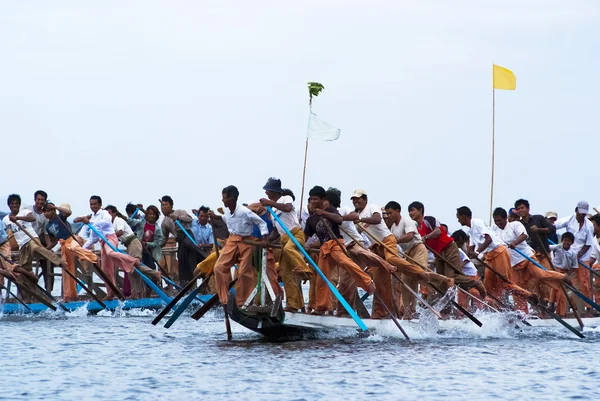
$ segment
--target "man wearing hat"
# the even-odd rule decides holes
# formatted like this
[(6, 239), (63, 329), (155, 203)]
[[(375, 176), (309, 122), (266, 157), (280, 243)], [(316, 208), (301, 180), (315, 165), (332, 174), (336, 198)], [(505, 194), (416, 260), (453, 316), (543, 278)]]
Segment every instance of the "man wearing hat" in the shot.
[[(284, 285), (286, 296), (286, 304), (285, 311), (294, 313), (304, 308), (304, 298), (298, 281), (298, 277), (305, 278), (309, 278), (311, 272), (300, 253), (285, 231), (279, 223), (275, 221), (275, 226), (281, 238), (282, 251), (279, 266), (279, 272)], [(268, 199), (264, 198), (260, 199), (260, 203), (264, 206), (268, 206), (272, 207), (279, 218), (301, 246), (305, 246), (305, 236), (298, 219), (298, 215), (293, 204), (293, 200), (292, 196), (283, 194), (283, 190), (281, 186), (281, 180), (276, 178), (269, 178), (267, 182), (263, 188)]]
[[(555, 225), (556, 221), (557, 221), (558, 217), (557, 213), (553, 211), (548, 211), (550, 212), (546, 212), (544, 216), (553, 225)], [(549, 240), (556, 244), (558, 244), (559, 241), (558, 236), (556, 232), (552, 233), (554, 234), (549, 234), (548, 237)]]
[[(74, 275), (76, 274), (74, 261), (76, 256), (80, 260), (85, 260), (91, 263), (97, 263), (97, 258), (96, 254), (89, 250), (82, 247), (73, 237), (71, 231), (67, 218), (71, 215), (71, 209), (69, 204), (62, 204), (57, 207), (52, 202), (47, 202), (43, 208), (44, 217), (47, 219), (46, 230), (50, 237), (51, 244), (55, 245), (57, 241), (60, 242), (61, 258), (66, 264), (66, 268)], [(75, 280), (66, 274), (63, 274), (62, 278), (63, 296), (65, 301), (72, 301), (77, 299), (77, 286)]]
[[(589, 204), (585, 201), (579, 201), (576, 207), (574, 215), (558, 220), (555, 225), (556, 229), (565, 228), (567, 232), (571, 232), (575, 238), (572, 248), (577, 254), (578, 261), (584, 264), (589, 265), (594, 243), (594, 230), (593, 225), (587, 217), (589, 210)], [(576, 286), (580, 292), (591, 299), (590, 274), (587, 269), (581, 267), (576, 270)], [(583, 307), (583, 302), (578, 299), (578, 308)], [(586, 304), (588, 311), (587, 315), (591, 315), (591, 311), (590, 306)]]

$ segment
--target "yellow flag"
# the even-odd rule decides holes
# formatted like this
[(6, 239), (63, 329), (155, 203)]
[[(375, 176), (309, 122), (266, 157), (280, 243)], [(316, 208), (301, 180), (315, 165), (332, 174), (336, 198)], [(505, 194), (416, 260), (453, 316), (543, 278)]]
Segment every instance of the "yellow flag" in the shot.
[(503, 67), (493, 64), (493, 89), (508, 90), (516, 90), (516, 78), (513, 72)]

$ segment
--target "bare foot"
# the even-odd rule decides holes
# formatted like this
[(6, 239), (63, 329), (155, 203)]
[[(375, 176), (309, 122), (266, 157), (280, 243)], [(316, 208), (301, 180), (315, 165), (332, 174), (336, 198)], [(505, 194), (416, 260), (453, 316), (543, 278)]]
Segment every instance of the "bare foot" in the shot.
[(368, 286), (365, 290), (369, 295), (372, 295), (375, 291), (375, 285), (373, 281), (371, 281)]

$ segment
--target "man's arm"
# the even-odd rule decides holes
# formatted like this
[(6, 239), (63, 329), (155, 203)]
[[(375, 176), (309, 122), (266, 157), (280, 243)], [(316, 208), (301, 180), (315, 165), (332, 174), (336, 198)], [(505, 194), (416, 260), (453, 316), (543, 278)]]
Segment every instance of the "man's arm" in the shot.
[(293, 205), (290, 203), (277, 203), (268, 199), (264, 198), (263, 198), (259, 200), (259, 201), (262, 206), (270, 206), (275, 208), (284, 212), (291, 212), (293, 209)]
[(409, 242), (413, 240), (414, 236), (414, 232), (408, 232), (397, 238), (397, 243), (399, 244)]
[(487, 249), (492, 242), (491, 236), (488, 234), (483, 234), (484, 236), (484, 242), (477, 247), (477, 253), (480, 253)]
[[(381, 214), (377, 212), (374, 212), (371, 217), (363, 218), (361, 218), (357, 221), (367, 224), (371, 224), (375, 225), (379, 224), (382, 220)], [(336, 224), (341, 224), (339, 223), (338, 223)]]
[(344, 221), (358, 221), (360, 218), (358, 213), (356, 212), (351, 212), (342, 217)]
[(14, 216), (15, 220), (19, 220), (27, 222), (35, 222), (36, 219), (35, 218), (33, 215), (33, 213), (28, 213), (27, 215), (21, 216)]
[(332, 222), (339, 225), (343, 222), (343, 220), (342, 216), (338, 213), (334, 213), (326, 211), (322, 209), (316, 209), (315, 212), (318, 215), (324, 217), (328, 219)]

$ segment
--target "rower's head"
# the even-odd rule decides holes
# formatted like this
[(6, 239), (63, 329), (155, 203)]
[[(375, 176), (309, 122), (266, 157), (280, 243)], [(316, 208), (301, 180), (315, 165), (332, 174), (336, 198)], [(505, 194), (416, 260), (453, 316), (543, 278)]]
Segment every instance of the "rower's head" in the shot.
[(287, 188), (283, 188), (282, 191), (282, 196), (290, 196), (295, 202), (295, 196), (292, 190)]
[(170, 196), (166, 195), (160, 199), (161, 205), (161, 211), (165, 216), (169, 216), (172, 212), (174, 203), (172, 198)]
[(147, 222), (151, 224), (155, 224), (157, 221), (160, 215), (160, 213), (158, 209), (155, 205), (149, 205), (146, 209), (146, 213), (145, 218)]
[(506, 210), (500, 207), (497, 207), (493, 212), (493, 218), (494, 222), (500, 229), (504, 229), (506, 227), (508, 220), (508, 214)]
[(595, 215), (590, 218), (590, 219), (593, 224), (594, 229), (594, 233), (596, 237), (600, 237), (600, 214), (595, 214)]
[(281, 186), (281, 180), (274, 177), (270, 177), (267, 182), (263, 188), (268, 199), (272, 201), (276, 201), (282, 197), (283, 190)]
[(46, 192), (42, 190), (39, 190), (34, 193), (34, 206), (36, 210), (42, 210), (47, 201), (48, 196)]
[(576, 220), (580, 223), (583, 223), (589, 212), (589, 203), (586, 201), (579, 201), (575, 209), (576, 216)]
[(117, 217), (119, 213), (117, 208), (115, 206), (111, 205), (107, 205), (105, 208), (105, 210), (111, 215), (113, 222), (116, 217)]
[(366, 206), (368, 202), (368, 197), (366, 191), (362, 189), (355, 189), (351, 197), (351, 200), (355, 208), (358, 212), (361, 212)]
[(311, 206), (315, 209), (321, 209), (324, 207), (323, 204), (326, 199), (326, 192), (324, 188), (320, 186), (314, 186), (309, 192), (309, 201)]
[(45, 218), (49, 220), (53, 219), (56, 215), (55, 205), (51, 202), (47, 202), (43, 205), (42, 210)]
[(19, 212), (21, 205), (21, 197), (17, 194), (12, 194), (8, 196), (7, 202), (7, 206), (9, 207), (11, 214), (15, 215)]
[(385, 212), (383, 216), (387, 226), (390, 227), (395, 223), (398, 224), (401, 219), (401, 206), (398, 202), (394, 201), (390, 201), (385, 205), (384, 210)]
[(135, 205), (131, 202), (127, 204), (125, 209), (127, 217), (131, 217), (133, 214), (137, 209), (136, 205)]
[(459, 223), (463, 226), (469, 226), (469, 228), (471, 224), (472, 214), (471, 209), (466, 206), (462, 206), (457, 209), (457, 211), (456, 216)]
[(203, 226), (205, 226), (208, 222), (209, 217), (209, 213), (210, 208), (206, 206), (203, 205), (199, 207), (198, 212), (198, 222)]
[(415, 202), (410, 203), (408, 207), (408, 212), (411, 219), (415, 221), (419, 222), (423, 219), (424, 213), (424, 204), (418, 201), (413, 201)]
[(521, 218), (527, 218), (529, 215), (530, 205), (528, 201), (524, 199), (517, 199), (519, 200), (515, 201), (514, 207), (516, 208), (518, 213)]
[(327, 206), (337, 209), (341, 206), (341, 191), (338, 189), (330, 186), (326, 192), (326, 196)]
[(561, 242), (564, 250), (569, 250), (570, 248), (573, 244), (575, 240), (574, 234), (570, 232), (564, 232), (561, 237)]
[(462, 230), (458, 230), (453, 233), (452, 232), (452, 237), (459, 248), (462, 248), (464, 244), (468, 242), (469, 238), (466, 232)]
[(520, 221), (520, 217), (517, 209), (513, 207), (508, 210), (508, 222), (519, 221)]
[(95, 214), (96, 213), (102, 208), (102, 199), (101, 197), (96, 195), (92, 195), (90, 198), (89, 202), (91, 211)]
[(225, 207), (227, 207), (231, 209), (235, 209), (239, 195), (239, 191), (238, 190), (235, 186), (231, 185), (224, 188), (223, 187), (222, 194), (222, 201)]

